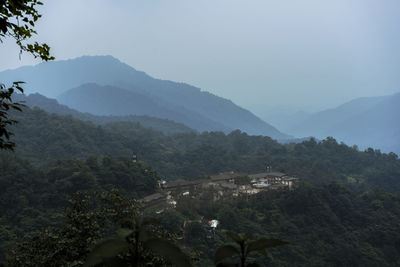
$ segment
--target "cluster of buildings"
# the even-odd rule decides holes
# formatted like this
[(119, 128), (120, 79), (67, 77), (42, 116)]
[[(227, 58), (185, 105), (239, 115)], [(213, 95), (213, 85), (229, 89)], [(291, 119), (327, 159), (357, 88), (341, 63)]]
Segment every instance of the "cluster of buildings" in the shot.
[[(215, 201), (225, 196), (231, 196), (236, 197), (240, 195), (249, 195), (256, 194), (262, 191), (269, 190), (276, 190), (280, 189), (287, 190), (291, 190), (298, 178), (291, 177), (284, 173), (280, 172), (267, 172), (247, 175), (245, 174), (230, 172), (226, 172), (211, 176), (205, 179), (199, 179), (190, 181), (186, 180), (182, 180), (166, 181), (162, 180), (158, 182), (161, 191), (143, 198), (141, 201), (145, 208), (155, 206), (159, 206), (159, 204), (166, 204), (170, 207), (175, 207), (178, 201), (184, 197), (194, 197), (198, 192), (202, 192), (207, 189), (213, 189)], [(160, 209), (161, 213), (164, 209)]]
[[(159, 181), (160, 192), (147, 196), (140, 200), (144, 209), (149, 212), (154, 212), (158, 214), (162, 213), (166, 209), (175, 208), (179, 201), (184, 201), (188, 198), (195, 198), (206, 192), (212, 192), (213, 199), (216, 201), (224, 197), (230, 196), (237, 197), (240, 195), (251, 195), (256, 194), (262, 191), (271, 190), (291, 190), (298, 179), (281, 172), (269, 172), (253, 174), (249, 175), (231, 172), (226, 172), (211, 176), (206, 179), (200, 179), (189, 181), (185, 180), (165, 181)], [(193, 223), (200, 223), (207, 231), (207, 238), (215, 238), (216, 230), (220, 222), (216, 219), (206, 220), (202, 218), (199, 220), (190, 220), (184, 221), (182, 228), (182, 235), (179, 239), (184, 239), (187, 226)]]

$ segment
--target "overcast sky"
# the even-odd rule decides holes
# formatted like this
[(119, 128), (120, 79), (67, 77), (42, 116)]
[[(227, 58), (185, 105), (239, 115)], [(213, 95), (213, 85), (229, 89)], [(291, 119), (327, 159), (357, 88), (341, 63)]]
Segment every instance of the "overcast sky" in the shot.
[[(41, 9), (43, 16), (37, 27), (40, 40), (48, 43), (57, 59), (66, 59), (86, 55), (112, 55), (124, 62), (157, 78), (186, 82), (226, 98), (253, 111), (281, 106), (311, 109), (331, 107), (356, 97), (383, 95), (400, 92), (400, 0), (273, 0), (137, 0), (43, 0), (44, 5)], [(0, 45), (0, 71), (6, 69), (35, 63), (29, 55), (23, 55), (22, 60), (18, 60), (18, 50), (13, 43), (7, 41)]]

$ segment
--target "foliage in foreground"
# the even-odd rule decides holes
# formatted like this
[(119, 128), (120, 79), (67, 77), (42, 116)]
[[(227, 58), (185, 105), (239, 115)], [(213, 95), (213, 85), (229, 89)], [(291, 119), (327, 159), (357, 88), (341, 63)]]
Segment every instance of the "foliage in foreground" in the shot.
[[(338, 184), (320, 186), (301, 184), (296, 190), (286, 192), (270, 191), (250, 197), (228, 198), (215, 202), (209, 191), (200, 192), (196, 198), (187, 198), (178, 202), (176, 210), (168, 210), (158, 218), (168, 233), (180, 233), (184, 220), (197, 220), (203, 216), (206, 220), (217, 219), (221, 222), (219, 228), (242, 233), (253, 233), (257, 239), (265, 236), (287, 240), (291, 244), (279, 250), (272, 249), (268, 258), (258, 258), (256, 253), (249, 260), (273, 266), (305, 265), (309, 266), (334, 265), (369, 266), (373, 265), (394, 266), (400, 262), (400, 227), (400, 195), (378, 190), (371, 190), (362, 192), (352, 191)], [(38, 170), (25, 161), (4, 155), (0, 161), (0, 187), (4, 189), (0, 197), (0, 219), (1, 227), (0, 236), (3, 250), (16, 240), (36, 236), (33, 241), (24, 243), (27, 250), (34, 241), (44, 251), (48, 250), (47, 246), (58, 247), (59, 237), (66, 236), (61, 232), (48, 231), (37, 235), (38, 230), (49, 225), (60, 226), (67, 220), (62, 211), (66, 204), (64, 198), (75, 190), (89, 190), (106, 189), (114, 185), (127, 195), (138, 197), (155, 191), (155, 179), (150, 168), (142, 163), (134, 165), (130, 159), (114, 159), (107, 157), (102, 160), (89, 159), (85, 161), (75, 160), (60, 161), (49, 170)], [(185, 230), (179, 243), (188, 251), (197, 266), (212, 266), (214, 251), (228, 241), (218, 229), (215, 236), (210, 238), (206, 229), (201, 224), (193, 224)], [(146, 181), (153, 185), (148, 192), (138, 185)], [(110, 230), (105, 237), (121, 228), (129, 228), (124, 225)], [(90, 243), (89, 252), (96, 243)], [(74, 244), (74, 239), (70, 236), (72, 240), (67, 244)], [(59, 248), (60, 253), (64, 254), (63, 249)], [(39, 255), (33, 252), (29, 255)]]
[[(70, 201), (71, 205), (66, 212), (66, 221), (59, 227), (48, 228), (16, 244), (7, 256), (6, 266), (82, 266), (89, 267), (98, 266), (168, 266), (187, 267), (192, 266), (191, 259), (177, 246), (173, 233), (165, 230), (157, 219), (142, 217), (139, 211), (139, 205), (135, 200), (124, 197), (115, 189), (110, 192), (97, 193), (93, 195), (78, 193)], [(219, 247), (215, 252), (214, 261), (217, 266), (238, 266), (234, 262), (238, 260), (241, 267), (248, 266), (260, 266), (255, 263), (246, 264), (247, 256), (254, 251), (267, 256), (267, 249), (288, 243), (277, 239), (262, 238), (252, 241), (249, 234), (239, 234), (227, 230), (227, 235), (236, 243), (238, 247), (228, 244)], [(116, 234), (109, 236), (115, 230)]]
[(118, 230), (116, 235), (99, 243), (91, 252), (88, 256), (84, 266), (91, 267), (100, 265), (115, 266), (142, 266), (150, 263), (154, 266), (155, 264), (166, 265), (170, 262), (173, 266), (182, 267), (188, 267), (192, 265), (189, 258), (183, 253), (179, 247), (170, 241), (164, 238), (157, 237), (154, 232), (151, 226), (158, 225), (158, 221), (152, 218), (144, 219), (137, 216), (128, 220), (128, 228), (122, 228)]
[(247, 234), (240, 234), (230, 231), (226, 231), (227, 236), (235, 242), (236, 246), (229, 244), (219, 247), (215, 253), (214, 259), (214, 263), (219, 267), (223, 267), (236, 266), (234, 263), (225, 261), (228, 259), (239, 259), (240, 264), (239, 266), (242, 267), (248, 266), (249, 267), (256, 267), (261, 265), (254, 263), (246, 264), (247, 259), (250, 253), (255, 252), (259, 253), (268, 257), (268, 253), (267, 249), (284, 245), (289, 243), (278, 239), (261, 238), (256, 240), (251, 240), (251, 235)]
[(17, 121), (9, 117), (9, 111), (12, 110), (22, 111), (21, 107), (23, 106), (22, 103), (14, 102), (13, 103), (12, 96), (15, 90), (22, 92), (24, 91), (20, 86), (21, 82), (14, 82), (12, 86), (8, 88), (3, 84), (0, 84), (0, 150), (13, 150), (15, 146), (14, 142), (10, 141), (10, 137), (14, 135), (9, 129), (9, 126), (17, 123)]
[(360, 192), (351, 191), (340, 185), (334, 183), (321, 186), (301, 184), (293, 191), (270, 191), (258, 194), (251, 197), (233, 198), (215, 202), (204, 191), (204, 195), (194, 199), (187, 199), (178, 203), (176, 211), (161, 217), (170, 216), (177, 219), (184, 215), (184, 220), (193, 220), (203, 216), (208, 220), (217, 219), (221, 222), (214, 238), (208, 239), (207, 232), (201, 231), (197, 228), (186, 230), (184, 242), (194, 250), (199, 251), (201, 263), (197, 266), (209, 266), (213, 258), (208, 252), (215, 249), (215, 242), (219, 246), (227, 241), (221, 233), (221, 229), (244, 233), (252, 233), (257, 239), (264, 236), (286, 240), (291, 243), (279, 249), (270, 249), (269, 257), (263, 258), (250, 254), (251, 260), (269, 266), (397, 266), (400, 262), (400, 195), (386, 192), (382, 190), (375, 190)]
[[(115, 264), (122, 266), (141, 266), (145, 265), (158, 266), (170, 266), (169, 261), (176, 266), (187, 266), (190, 262), (177, 246), (173, 244), (172, 236), (156, 226), (156, 222), (151, 219), (140, 219), (137, 201), (121, 196), (118, 191), (113, 190), (109, 193), (99, 193), (94, 196), (83, 194), (78, 194), (71, 201), (71, 205), (66, 214), (66, 221), (61, 227), (49, 228), (17, 244), (8, 254), (6, 266), (93, 266)], [(109, 238), (110, 232), (119, 229), (117, 237)]]
[[(40, 44), (37, 42), (31, 43), (27, 43), (27, 40), (31, 39), (37, 33), (34, 28), (37, 21), (41, 16), (37, 10), (37, 6), (44, 4), (38, 0), (2, 0), (0, 3), (0, 43), (2, 43), (4, 39), (9, 38), (14, 39), (17, 45), (20, 49), (20, 56), (24, 51), (36, 57), (46, 61), (55, 59), (50, 54), (50, 47), (46, 44)], [(13, 101), (12, 97), (15, 90), (22, 92), (24, 91), (20, 86), (21, 82), (16, 81), (8, 88), (0, 82), (0, 150), (13, 150), (15, 143), (10, 141), (10, 136), (14, 135), (9, 128), (10, 125), (17, 123), (17, 120), (11, 119), (9, 113), (12, 109), (21, 111), (21, 103)]]
[(66, 160), (57, 162), (47, 169), (41, 170), (33, 167), (27, 162), (17, 158), (11, 153), (2, 153), (0, 157), (0, 249), (0, 255), (5, 253), (6, 247), (25, 236), (33, 233), (44, 227), (60, 225), (64, 218), (63, 210), (69, 206), (67, 199), (77, 191), (108, 191), (116, 187), (125, 195), (136, 198), (141, 198), (146, 195), (154, 193), (156, 188), (157, 175), (151, 167), (142, 162), (133, 163), (130, 158), (118, 158), (104, 157), (100, 159), (92, 157), (84, 161), (78, 160)]
[[(192, 179), (204, 174), (213, 174), (226, 170), (253, 172), (262, 171), (266, 161), (279, 170), (283, 170), (313, 185), (304, 184), (292, 192), (269, 192), (251, 197), (212, 202), (212, 196), (206, 192), (198, 198), (179, 202), (176, 210), (167, 211), (160, 219), (166, 226), (179, 231), (184, 220), (196, 220), (202, 217), (220, 220), (222, 228), (238, 232), (251, 232), (256, 238), (264, 236), (287, 239), (291, 244), (277, 251), (271, 249), (270, 258), (259, 259), (251, 254), (251, 258), (272, 266), (306, 265), (311, 266), (331, 265), (364, 266), (395, 266), (400, 264), (399, 224), (400, 220), (400, 202), (398, 193), (400, 186), (400, 161), (395, 154), (384, 154), (372, 149), (362, 152), (329, 138), (321, 142), (312, 140), (297, 144), (281, 145), (267, 137), (251, 136), (236, 131), (228, 135), (221, 133), (185, 134), (168, 136), (128, 124), (116, 128), (100, 127), (71, 118), (48, 114), (40, 110), (30, 110), (20, 114), (25, 123), (16, 126), (17, 155), (36, 163), (31, 164), (9, 153), (0, 153), (0, 218), (0, 237), (2, 250), (25, 235), (33, 235), (41, 228), (50, 225), (61, 225), (65, 218), (62, 212), (67, 196), (79, 190), (106, 190), (115, 186), (128, 195), (138, 197), (155, 192), (155, 172), (144, 163), (132, 164), (130, 157), (135, 151), (140, 160), (147, 160), (156, 166), (158, 171), (169, 178), (182, 177)], [(223, 235), (217, 232), (214, 239), (208, 238), (206, 230), (200, 225), (193, 224), (184, 234), (183, 244), (197, 260), (198, 266), (211, 266), (213, 259), (213, 251), (227, 241)], [(114, 159), (103, 155), (108, 153), (112, 155), (126, 155), (130, 158)], [(58, 160), (77, 157), (81, 160)], [(88, 156), (94, 153), (98, 158)]]

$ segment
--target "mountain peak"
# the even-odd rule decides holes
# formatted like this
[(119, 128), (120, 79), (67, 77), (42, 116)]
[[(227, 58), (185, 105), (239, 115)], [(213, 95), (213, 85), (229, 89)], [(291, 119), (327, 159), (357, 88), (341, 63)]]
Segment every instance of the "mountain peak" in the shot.
[[(160, 113), (148, 115), (169, 114), (175, 118), (181, 118), (179, 122), (186, 123), (193, 120), (201, 123), (196, 127), (190, 126), (200, 131), (219, 130), (227, 131), (237, 129), (244, 131), (251, 135), (264, 135), (279, 139), (285, 139), (289, 137), (281, 133), (277, 129), (263, 121), (250, 112), (236, 105), (230, 100), (216, 96), (191, 85), (153, 78), (143, 72), (137, 70), (115, 58), (109, 56), (84, 56), (74, 59), (42, 63), (36, 66), (23, 69), (19, 69), (6, 73), (0, 73), (0, 80), (5, 81), (21, 80), (26, 82), (24, 88), (26, 93), (38, 92), (48, 97), (57, 98), (63, 95), (63, 100), (71, 104), (74, 102), (84, 104), (81, 100), (79, 94), (72, 94), (68, 101), (63, 94), (73, 88), (80, 88), (85, 95), (87, 101), (86, 106), (94, 105), (93, 101), (94, 97), (88, 92), (101, 93), (103, 98), (96, 98), (106, 104), (107, 100), (103, 86), (110, 86), (116, 92), (126, 97), (118, 96), (114, 94), (109, 97), (114, 97), (115, 108), (120, 110), (121, 114), (129, 115), (125, 112), (140, 112), (139, 106), (148, 112), (154, 112), (148, 107), (153, 106)], [(126, 106), (132, 106), (128, 99), (137, 106), (131, 108), (118, 106), (117, 103), (123, 101)], [(85, 84), (90, 84), (91, 91), (87, 87), (80, 87)], [(80, 109), (77, 105), (73, 107), (81, 111), (90, 111)], [(93, 106), (93, 110), (98, 110), (97, 106)], [(143, 103), (148, 103), (147, 109)], [(141, 98), (144, 102), (136, 101)]]

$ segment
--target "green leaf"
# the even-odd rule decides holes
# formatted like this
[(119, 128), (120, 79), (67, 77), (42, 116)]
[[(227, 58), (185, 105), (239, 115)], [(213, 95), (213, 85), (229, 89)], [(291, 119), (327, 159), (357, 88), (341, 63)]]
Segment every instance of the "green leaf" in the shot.
[(239, 234), (239, 235), (242, 239), (242, 240), (246, 241), (252, 238), (252, 235), (247, 233), (243, 234)]
[(158, 255), (161, 256), (166, 259), (175, 266), (180, 267), (185, 267), (192, 266), (192, 265), (189, 259), (186, 254), (183, 253), (179, 247), (166, 240), (158, 238), (154, 238), (146, 241), (144, 244), (145, 247), (151, 250)]
[(215, 266), (218, 267), (237, 267), (238, 265), (230, 263), (226, 263), (223, 262), (219, 263)]
[(244, 240), (239, 234), (231, 231), (226, 231), (227, 236), (229, 237), (236, 242), (239, 243), (243, 242)]
[(145, 229), (140, 229), (139, 234), (139, 240), (140, 242), (144, 242), (148, 240), (153, 238), (153, 236), (154, 236), (152, 232)]
[(121, 228), (117, 230), (117, 236), (122, 238), (124, 239), (131, 235), (133, 232), (133, 230), (126, 228)]
[(102, 263), (102, 262), (110, 260), (116, 257), (121, 253), (126, 251), (129, 249), (129, 245), (125, 240), (121, 239), (117, 238), (119, 239), (109, 239), (97, 245), (89, 255), (84, 265), (82, 266), (92, 267), (90, 266), (95, 266)]
[(268, 257), (269, 255), (268, 251), (266, 250), (268, 249), (264, 249), (262, 250), (256, 251), (261, 254), (265, 257)]
[(238, 249), (232, 245), (225, 245), (220, 247), (219, 247), (216, 252), (214, 258), (214, 263), (216, 264), (221, 261), (225, 259), (241, 255)]
[(144, 218), (141, 224), (142, 228), (143, 226), (152, 225), (159, 225), (160, 223), (160, 221), (158, 219), (154, 218), (146, 218), (145, 220)]
[(247, 264), (246, 267), (260, 267), (262, 266), (257, 263), (249, 263), (251, 264)]
[(254, 251), (261, 252), (266, 249), (269, 248), (285, 245), (290, 243), (278, 239), (274, 239), (262, 238), (255, 241), (249, 243), (247, 249), (247, 253), (253, 252)]

